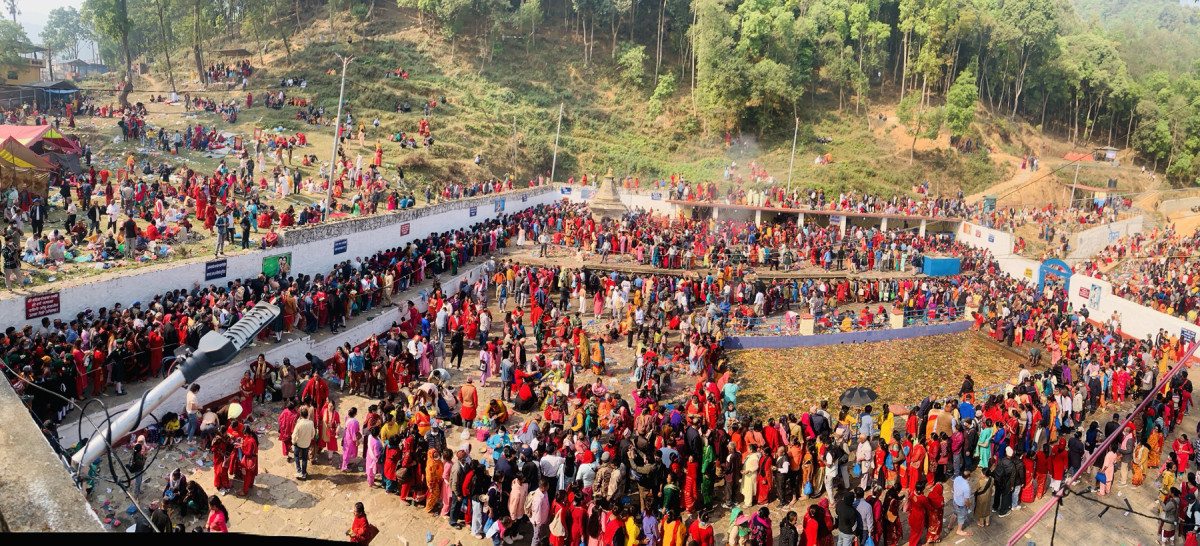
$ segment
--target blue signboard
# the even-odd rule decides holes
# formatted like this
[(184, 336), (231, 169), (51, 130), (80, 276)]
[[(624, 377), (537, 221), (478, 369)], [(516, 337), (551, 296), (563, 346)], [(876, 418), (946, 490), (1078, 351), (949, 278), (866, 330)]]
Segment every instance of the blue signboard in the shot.
[(521, 200), (523, 202), (527, 202), (528, 196), (529, 195), (523, 194), (522, 193)]
[(651, 193), (649, 197), (653, 200), (661, 200), (663, 196), (662, 193), (661, 193), (655, 192), (657, 193)]
[(477, 216), (478, 211), (478, 207), (474, 206), (471, 206), (469, 210), (469, 217), (473, 217)]
[(504, 212), (505, 208), (505, 198), (500, 198), (495, 201), (495, 212), (499, 213), (500, 212)]
[(347, 239), (339, 239), (334, 242), (333, 249), (333, 254), (335, 255), (347, 252), (347, 246), (348, 242)]
[(211, 281), (225, 277), (227, 273), (227, 260), (208, 261), (205, 265), (205, 281)]
[(560, 189), (560, 193), (564, 195), (569, 195), (573, 192), (571, 187), (563, 187)]

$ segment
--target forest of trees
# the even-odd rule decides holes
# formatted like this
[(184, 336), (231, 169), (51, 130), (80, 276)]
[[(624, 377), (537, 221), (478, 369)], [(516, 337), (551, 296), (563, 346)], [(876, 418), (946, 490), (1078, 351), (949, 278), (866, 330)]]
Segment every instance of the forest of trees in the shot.
[[(1200, 17), (1189, 7), (1156, 8), (1162, 1), (1059, 0), (398, 0), (399, 7), (411, 10), (425, 28), (439, 31), (457, 47), (468, 40), (485, 61), (498, 51), (517, 55), (548, 34), (574, 41), (574, 54), (561, 60), (595, 70), (610, 70), (651, 91), (651, 104), (675, 97), (710, 131), (790, 131), (792, 119), (816, 107), (864, 115), (875, 104), (901, 104), (912, 120), (945, 126), (957, 134), (970, 131), (970, 87), (979, 104), (996, 117), (1021, 118), (1080, 147), (1095, 145), (1131, 146), (1177, 184), (1193, 184), (1200, 171), (1200, 52)], [(375, 16), (376, 0), (86, 0), (81, 14), (55, 10), (41, 38), (68, 52), (80, 41), (94, 36), (105, 63), (123, 70), (144, 54), (188, 72), (201, 67), (209, 43), (231, 38), (281, 44), (290, 56), (300, 30), (339, 18), (366, 21)], [(1120, 29), (1108, 28), (1099, 20), (1116, 12), (1161, 14), (1155, 19), (1122, 18)], [(191, 52), (187, 60), (176, 58), (181, 47)], [(970, 77), (971, 87), (955, 84), (962, 77)], [(1130, 51), (1154, 45), (1165, 51)], [(522, 36), (519, 47), (503, 38)]]

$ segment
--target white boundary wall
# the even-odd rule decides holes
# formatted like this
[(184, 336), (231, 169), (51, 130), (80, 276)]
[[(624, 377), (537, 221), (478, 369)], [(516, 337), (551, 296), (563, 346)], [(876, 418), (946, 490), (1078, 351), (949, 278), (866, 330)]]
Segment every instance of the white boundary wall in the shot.
[[(291, 274), (321, 274), (329, 272), (334, 265), (343, 261), (369, 256), (382, 249), (402, 246), (409, 241), (464, 227), (498, 216), (497, 201), (504, 199), (504, 212), (513, 212), (541, 204), (547, 204), (563, 198), (552, 185), (475, 198), (287, 231), (281, 238), (280, 247), (255, 251), (226, 258), (226, 276), (210, 281), (205, 280), (206, 263), (215, 259), (211, 256), (134, 269), (114, 270), (92, 277), (66, 282), (66, 286), (34, 288), (33, 294), (7, 293), (0, 297), (0, 317), (4, 317), (5, 327), (10, 325), (19, 327), (27, 322), (40, 322), (40, 318), (25, 321), (25, 296), (59, 291), (61, 311), (47, 318), (69, 320), (86, 308), (109, 307), (118, 300), (127, 308), (135, 301), (145, 301), (174, 289), (191, 289), (195, 283), (223, 286), (229, 281), (254, 277), (261, 273), (264, 258), (291, 253)], [(335, 242), (345, 239), (346, 252), (333, 254)], [(476, 208), (476, 216), (470, 216), (471, 207)], [(406, 223), (409, 233), (401, 235)]]
[(1148, 335), (1156, 335), (1161, 327), (1169, 334), (1181, 337), (1183, 331), (1191, 332), (1190, 336), (1194, 339), (1200, 340), (1200, 327), (1179, 318), (1159, 312), (1113, 294), (1112, 285), (1107, 281), (1077, 274), (1071, 277), (1069, 300), (1075, 310), (1081, 309), (1083, 305), (1087, 305), (1090, 319), (1102, 322), (1109, 319), (1114, 311), (1118, 313), (1123, 333), (1143, 340)]
[(987, 249), (997, 258), (1011, 255), (1014, 244), (1012, 235), (1006, 232), (986, 227), (969, 222), (963, 222), (956, 233), (957, 239), (974, 247)]
[(1072, 249), (1068, 257), (1072, 260), (1084, 260), (1093, 257), (1107, 246), (1116, 243), (1120, 238), (1142, 232), (1145, 218), (1141, 215), (1128, 219), (1103, 225), (1072, 235)]
[[(399, 305), (388, 308), (378, 316), (332, 335), (325, 329), (320, 330), (317, 337), (307, 336), (288, 343), (277, 344), (260, 341), (240, 352), (235, 360), (202, 376), (197, 382), (201, 387), (198, 396), (200, 404), (206, 405), (240, 392), (240, 379), (259, 354), (263, 354), (268, 362), (278, 365), (285, 358), (289, 358), (295, 367), (307, 366), (304, 354), (309, 353), (324, 359), (334, 356), (336, 348), (346, 343), (356, 347), (372, 335), (386, 331), (392, 323), (399, 320)], [(472, 283), (480, 278), (484, 265), (479, 264), (455, 277), (445, 279), (442, 284), (443, 291), (449, 295), (455, 294), (462, 279)], [(169, 397), (155, 412), (156, 417), (171, 412), (182, 413), (186, 399), (186, 390), (180, 389)], [(399, 303), (409, 299), (423, 312), (427, 306), (425, 289), (399, 293), (392, 301)], [(72, 418), (71, 423), (64, 423), (59, 430), (64, 447), (77, 443), (78, 418)], [(94, 429), (89, 423), (103, 423), (105, 413), (101, 410), (89, 415), (83, 426), (84, 434), (89, 436)], [(138, 399), (109, 409), (113, 417), (132, 407)], [(155, 423), (154, 419), (147, 417), (135, 428), (138, 430)]]

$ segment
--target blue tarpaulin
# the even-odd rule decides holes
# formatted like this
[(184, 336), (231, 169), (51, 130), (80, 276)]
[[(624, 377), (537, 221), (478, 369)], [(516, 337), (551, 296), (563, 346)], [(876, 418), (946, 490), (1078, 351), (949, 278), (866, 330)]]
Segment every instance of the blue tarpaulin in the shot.
[(956, 275), (960, 273), (960, 258), (943, 258), (925, 257), (923, 263), (923, 273), (930, 276), (943, 276)]

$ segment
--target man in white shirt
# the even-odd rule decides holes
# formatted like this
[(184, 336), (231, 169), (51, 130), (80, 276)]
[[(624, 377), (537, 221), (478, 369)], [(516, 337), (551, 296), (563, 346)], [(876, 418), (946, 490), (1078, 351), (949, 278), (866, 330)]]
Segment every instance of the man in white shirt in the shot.
[(193, 383), (189, 389), (186, 396), (186, 404), (185, 411), (187, 415), (187, 431), (189, 444), (194, 444), (194, 436), (199, 424), (199, 416), (200, 406), (198, 402), (198, 392), (200, 388), (199, 384)]

